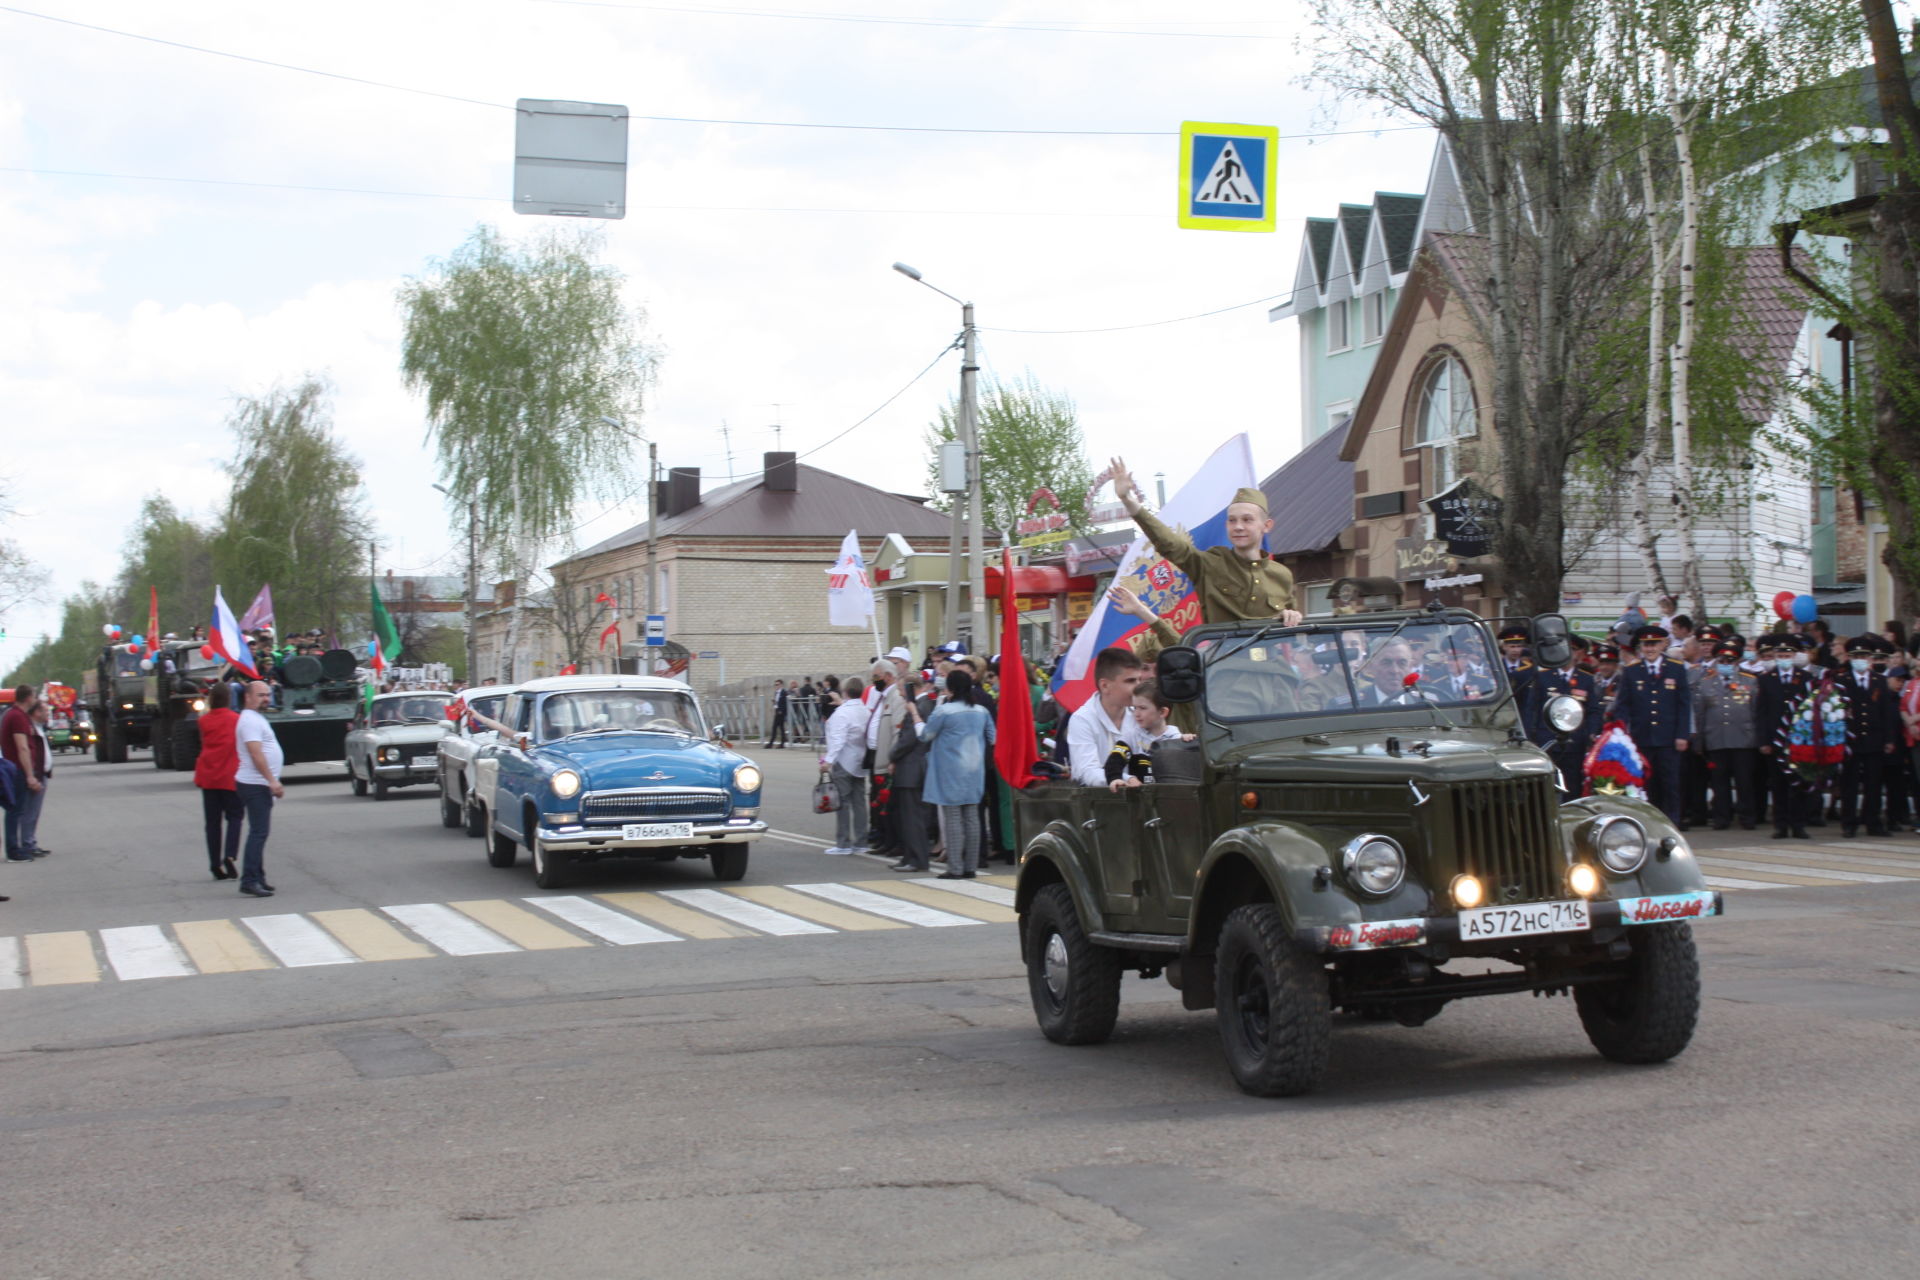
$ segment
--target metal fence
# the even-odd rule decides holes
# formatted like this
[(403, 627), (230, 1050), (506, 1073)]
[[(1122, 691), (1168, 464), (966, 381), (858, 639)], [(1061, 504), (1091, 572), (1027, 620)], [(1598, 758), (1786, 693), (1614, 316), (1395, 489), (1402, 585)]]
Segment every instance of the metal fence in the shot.
[[(773, 696), (768, 694), (710, 694), (701, 699), (709, 724), (724, 727), (727, 739), (741, 743), (766, 741), (773, 715)], [(787, 742), (818, 745), (823, 735), (817, 698), (797, 696), (789, 697), (784, 731)]]

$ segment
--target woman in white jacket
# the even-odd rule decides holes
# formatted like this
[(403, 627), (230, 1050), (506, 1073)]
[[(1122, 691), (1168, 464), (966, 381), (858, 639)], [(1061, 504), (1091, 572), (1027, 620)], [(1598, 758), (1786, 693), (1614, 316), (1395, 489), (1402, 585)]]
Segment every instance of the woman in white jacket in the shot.
[(864, 683), (856, 677), (845, 682), (842, 692), (846, 700), (825, 722), (824, 746), (820, 762), (826, 768), (840, 799), (840, 805), (836, 812), (836, 845), (825, 852), (834, 855), (850, 855), (867, 842), (868, 810), (866, 795), (866, 730), (871, 710), (863, 701)]

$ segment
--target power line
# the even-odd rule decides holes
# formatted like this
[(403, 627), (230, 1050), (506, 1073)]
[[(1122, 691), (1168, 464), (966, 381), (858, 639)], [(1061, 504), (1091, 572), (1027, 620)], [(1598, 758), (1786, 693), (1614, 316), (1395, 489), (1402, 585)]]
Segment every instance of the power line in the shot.
[[(625, 2), (618, 0), (535, 0), (535, 2), (570, 6), (697, 15), (904, 26), (1002, 32), (1105, 35), (1273, 41), (1282, 37), (1255, 34), (1153, 30), (1131, 30), (1113, 27), (1092, 27), (1063, 23), (966, 21), (962, 20), (773, 10), (704, 8)], [(1244, 25), (1271, 25), (1271, 20), (1249, 20)], [(1216, 22), (1203, 25), (1243, 25), (1230, 22)]]

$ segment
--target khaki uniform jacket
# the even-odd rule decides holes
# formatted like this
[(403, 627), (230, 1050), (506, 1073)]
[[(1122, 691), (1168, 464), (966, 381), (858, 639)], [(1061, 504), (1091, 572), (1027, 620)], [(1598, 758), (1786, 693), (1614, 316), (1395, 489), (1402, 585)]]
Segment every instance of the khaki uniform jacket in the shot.
[(1198, 549), (1185, 533), (1170, 527), (1144, 508), (1134, 518), (1159, 553), (1193, 580), (1205, 623), (1269, 619), (1294, 606), (1294, 585), (1291, 571), (1271, 558), (1252, 561), (1240, 557), (1229, 545)]

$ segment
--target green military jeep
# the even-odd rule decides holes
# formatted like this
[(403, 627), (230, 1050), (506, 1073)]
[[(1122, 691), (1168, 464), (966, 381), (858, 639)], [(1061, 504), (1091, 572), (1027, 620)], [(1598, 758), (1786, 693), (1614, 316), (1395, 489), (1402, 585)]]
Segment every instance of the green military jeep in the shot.
[[(1199, 703), (1198, 740), (1158, 744), (1151, 782), (1119, 791), (1047, 781), (1019, 792), (1015, 810), (1021, 852), (1016, 905), (1033, 1006), (1044, 1034), (1063, 1045), (1102, 1042), (1115, 1027), (1123, 972), (1166, 976), (1189, 1009), (1214, 1008), (1230, 1070), (1248, 1093), (1285, 1096), (1313, 1089), (1326, 1069), (1334, 1011), (1419, 1026), (1455, 998), (1506, 993), (1571, 994), (1589, 1039), (1608, 1059), (1635, 1064), (1668, 1060), (1689, 1042), (1699, 1001), (1698, 961), (1688, 921), (1722, 912), (1681, 834), (1648, 803), (1566, 791), (1547, 755), (1523, 736), (1516, 700), (1485, 623), (1470, 612), (1433, 610), (1349, 616), (1292, 628), (1250, 621), (1200, 627), (1159, 657), (1157, 676), (1170, 701)], [(1560, 733), (1577, 728), (1586, 709), (1572, 698), (1553, 698), (1539, 712)], [(1565, 654), (1566, 623), (1551, 615), (1533, 620), (1536, 651)]]

